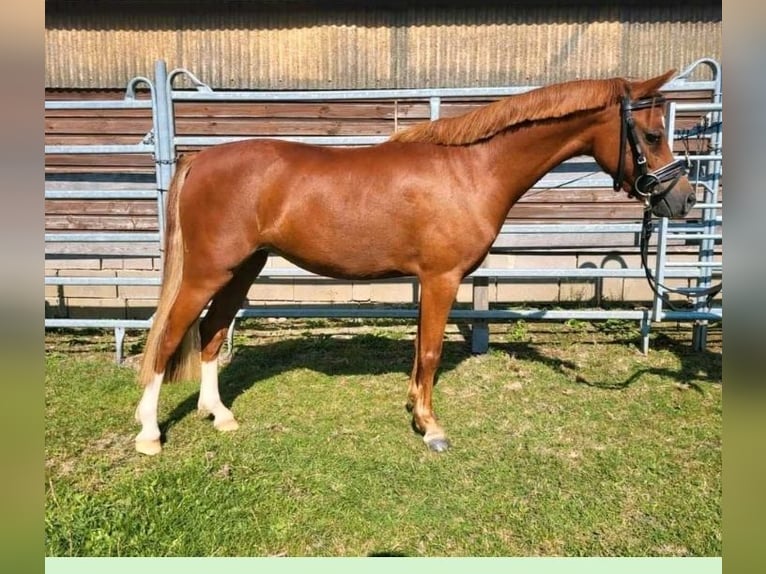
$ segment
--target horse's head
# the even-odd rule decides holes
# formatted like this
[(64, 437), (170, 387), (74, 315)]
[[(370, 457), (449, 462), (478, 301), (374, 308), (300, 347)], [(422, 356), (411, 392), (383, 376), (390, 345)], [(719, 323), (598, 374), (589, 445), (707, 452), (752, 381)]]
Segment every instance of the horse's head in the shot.
[(672, 70), (658, 77), (643, 81), (627, 82), (627, 88), (618, 105), (610, 106), (605, 111), (608, 116), (601, 134), (594, 143), (594, 155), (603, 168), (613, 176), (615, 191), (624, 190), (630, 195), (642, 200), (654, 215), (675, 218), (684, 217), (696, 202), (695, 192), (686, 175), (685, 163), (674, 159), (665, 125), (665, 99), (658, 91), (674, 73)]

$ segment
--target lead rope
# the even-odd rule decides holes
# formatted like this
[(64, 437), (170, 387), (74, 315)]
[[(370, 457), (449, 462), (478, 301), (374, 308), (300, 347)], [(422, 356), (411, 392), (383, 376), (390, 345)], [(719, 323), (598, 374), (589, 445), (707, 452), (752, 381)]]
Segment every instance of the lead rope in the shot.
[(671, 302), (668, 295), (671, 293), (680, 294), (690, 299), (694, 297), (706, 296), (706, 306), (710, 307), (714, 299), (722, 289), (722, 281), (718, 284), (702, 290), (697, 290), (690, 292), (685, 289), (675, 289), (658, 282), (651, 272), (648, 263), (648, 255), (649, 243), (653, 229), (652, 216), (650, 211), (647, 208), (644, 212), (640, 238), (640, 248), (641, 262), (644, 269), (647, 281), (653, 292), (672, 310), (678, 310), (676, 306)]

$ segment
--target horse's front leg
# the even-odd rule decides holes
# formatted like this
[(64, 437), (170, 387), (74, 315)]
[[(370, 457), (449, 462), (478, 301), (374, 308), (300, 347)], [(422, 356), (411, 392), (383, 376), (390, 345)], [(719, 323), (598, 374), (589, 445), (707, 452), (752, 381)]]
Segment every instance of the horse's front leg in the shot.
[(432, 394), (436, 372), (439, 366), (442, 350), (444, 333), (448, 315), (455, 298), (460, 281), (460, 276), (450, 275), (442, 275), (434, 277), (421, 278), (421, 295), (415, 363), (409, 391), (409, 400), (412, 404), (413, 426), (423, 434), (423, 440), (430, 449), (437, 452), (446, 451), (449, 446), (446, 434), (437, 421), (432, 407)]
[(414, 340), (414, 360), (409, 382), (406, 408), (409, 412), (413, 411), (417, 401), (418, 393), (417, 377), (418, 367), (418, 349), (419, 341), (420, 321), (418, 321), (417, 333)]

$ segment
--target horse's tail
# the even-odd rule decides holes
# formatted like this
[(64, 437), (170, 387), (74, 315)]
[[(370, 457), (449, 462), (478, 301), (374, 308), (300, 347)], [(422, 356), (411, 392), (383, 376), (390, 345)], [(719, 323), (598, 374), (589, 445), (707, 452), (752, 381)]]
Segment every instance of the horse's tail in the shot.
[[(184, 245), (179, 213), (180, 194), (193, 160), (193, 156), (180, 156), (167, 196), (165, 250), (164, 270), (159, 301), (147, 339), (139, 379), (140, 383), (145, 386), (153, 380), (156, 370), (156, 362), (164, 336), (171, 307), (174, 303), (181, 284), (183, 272)], [(197, 319), (188, 330), (180, 344), (166, 365), (164, 381), (197, 379), (200, 372), (200, 350), (199, 319)]]

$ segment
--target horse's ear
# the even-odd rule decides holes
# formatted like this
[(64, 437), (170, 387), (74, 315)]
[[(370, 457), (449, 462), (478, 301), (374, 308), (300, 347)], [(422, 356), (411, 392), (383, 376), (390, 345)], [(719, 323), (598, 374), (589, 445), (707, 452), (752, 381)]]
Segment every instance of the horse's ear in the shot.
[(631, 82), (630, 90), (632, 98), (638, 99), (656, 94), (664, 84), (666, 84), (676, 73), (676, 69), (672, 69), (659, 76), (647, 80)]

